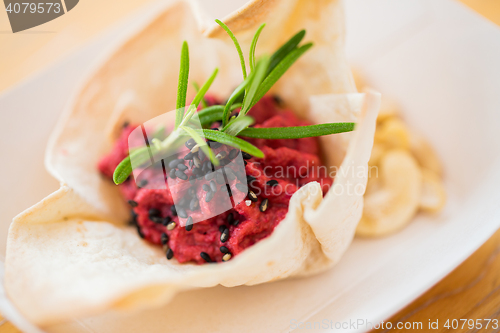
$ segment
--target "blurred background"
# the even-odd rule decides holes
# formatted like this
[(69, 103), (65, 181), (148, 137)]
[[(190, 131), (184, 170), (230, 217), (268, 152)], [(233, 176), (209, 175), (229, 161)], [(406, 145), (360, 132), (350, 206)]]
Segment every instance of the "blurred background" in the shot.
[[(78, 48), (107, 29), (112, 28), (135, 13), (143, 10), (157, 1), (153, 0), (81, 0), (73, 10), (54, 20), (28, 30), (13, 34), (8, 20), (6, 11), (0, 9), (0, 71), (0, 92), (4, 91), (57, 61)], [(496, 24), (500, 24), (500, 0), (459, 0)], [(203, 2), (207, 9), (211, 7), (217, 7), (218, 0), (204, 0)]]

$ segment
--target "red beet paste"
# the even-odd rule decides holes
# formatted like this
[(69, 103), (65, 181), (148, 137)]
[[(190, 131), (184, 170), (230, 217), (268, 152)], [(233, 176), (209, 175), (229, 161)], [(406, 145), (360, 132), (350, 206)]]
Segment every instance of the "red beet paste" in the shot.
[[(119, 187), (123, 196), (132, 206), (132, 219), (138, 230), (140, 236), (152, 243), (162, 245), (162, 233), (168, 234), (168, 247), (173, 251), (174, 257), (181, 263), (187, 262), (206, 263), (200, 255), (203, 251), (214, 261), (221, 262), (223, 256), (220, 247), (225, 246), (234, 257), (245, 249), (270, 235), (278, 223), (284, 219), (287, 213), (289, 201), (293, 193), (308, 182), (317, 181), (321, 184), (325, 193), (333, 182), (328, 176), (325, 168), (320, 168), (318, 138), (304, 138), (302, 139), (281, 139), (277, 140), (255, 139), (248, 140), (262, 150), (266, 156), (262, 159), (253, 158), (248, 159), (245, 167), (246, 175), (241, 172), (236, 179), (229, 180), (229, 184), (233, 189), (237, 182), (240, 188), (248, 182), (249, 189), (255, 193), (258, 199), (247, 206), (248, 197), (244, 198), (239, 197), (233, 209), (209, 219), (195, 223), (190, 231), (185, 229), (186, 219), (180, 218), (172, 207), (173, 201), (171, 190), (138, 188), (132, 176)], [(256, 121), (255, 127), (282, 127), (308, 125), (310, 123), (298, 119), (292, 111), (280, 108), (277, 102), (271, 97), (265, 97), (256, 104), (249, 113)], [(125, 126), (120, 137), (109, 154), (103, 157), (99, 163), (98, 168), (105, 176), (111, 178), (115, 167), (128, 153), (128, 136), (135, 126)], [(203, 188), (204, 184), (210, 185), (210, 181), (201, 176), (193, 187), (201, 209), (210, 209), (220, 203), (218, 195), (222, 197), (220, 188), (225, 185), (217, 184), (218, 189), (209, 203), (205, 201), (207, 193)], [(160, 168), (143, 173), (147, 182), (163, 181), (163, 170)], [(221, 231), (226, 227), (230, 235), (226, 242), (221, 242)], [(229, 152), (234, 148), (223, 146), (214, 150), (215, 155), (222, 150)], [(172, 230), (167, 230), (168, 221), (176, 222), (176, 227)], [(267, 207), (263, 213), (261, 207), (263, 199), (268, 199)], [(199, 212), (186, 209), (186, 214), (196, 216)], [(189, 170), (184, 171), (187, 176), (192, 175), (192, 169), (186, 161)], [(186, 186), (176, 186), (174, 191), (184, 191)], [(176, 178), (178, 182), (190, 183)]]

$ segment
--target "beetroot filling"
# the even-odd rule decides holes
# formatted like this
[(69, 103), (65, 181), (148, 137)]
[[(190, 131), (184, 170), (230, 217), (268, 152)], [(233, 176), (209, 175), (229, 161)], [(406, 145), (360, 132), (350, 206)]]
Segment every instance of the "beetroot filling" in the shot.
[[(189, 232), (185, 227), (186, 219), (180, 218), (172, 211), (173, 199), (170, 189), (165, 190), (138, 188), (132, 176), (119, 187), (123, 197), (133, 205), (132, 212), (133, 222), (137, 227), (140, 236), (152, 243), (162, 245), (162, 233), (168, 234), (168, 247), (174, 252), (174, 257), (181, 263), (187, 262), (206, 263), (200, 254), (204, 252), (214, 261), (221, 262), (224, 255), (219, 248), (224, 245), (234, 257), (245, 249), (270, 235), (274, 229), (286, 216), (290, 198), (302, 185), (312, 181), (320, 182), (325, 194), (333, 182), (320, 162), (318, 138), (272, 140), (262, 139), (249, 139), (247, 140), (262, 150), (266, 156), (262, 159), (252, 158), (247, 160), (245, 168), (249, 189), (257, 195), (258, 199), (249, 206), (245, 202), (248, 197), (235, 204), (233, 209), (209, 219), (195, 223)], [(291, 110), (282, 109), (274, 98), (265, 96), (248, 112), (256, 121), (255, 127), (283, 127), (311, 125), (307, 122), (299, 119)], [(101, 173), (111, 179), (116, 166), (128, 155), (128, 136), (135, 127), (126, 125), (110, 153), (102, 158), (98, 166)], [(203, 178), (196, 181), (195, 189), (200, 205), (205, 205), (209, 209), (218, 203), (218, 190), (210, 203), (204, 202), (207, 194), (202, 185), (211, 183)], [(144, 179), (149, 182), (163, 181), (163, 171), (144, 172)], [(225, 242), (220, 242), (222, 226), (229, 229), (229, 239)], [(169, 219), (177, 224), (173, 230), (167, 230), (166, 223)], [(259, 208), (264, 199), (268, 199), (267, 208), (263, 213)], [(232, 147), (224, 146), (214, 150), (215, 155), (222, 150), (231, 151)], [(242, 182), (236, 178), (229, 185)], [(237, 225), (230, 224), (230, 220), (239, 221)], [(191, 167), (185, 173), (191, 176)], [(197, 214), (188, 210), (187, 215)], [(151, 212), (158, 217), (151, 219)], [(227, 217), (232, 214), (232, 219)]]

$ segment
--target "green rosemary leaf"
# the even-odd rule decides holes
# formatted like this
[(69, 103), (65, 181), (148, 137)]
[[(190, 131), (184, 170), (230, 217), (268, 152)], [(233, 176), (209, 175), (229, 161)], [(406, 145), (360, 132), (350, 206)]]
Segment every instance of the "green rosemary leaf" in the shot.
[(206, 142), (195, 129), (193, 129), (187, 126), (186, 126), (179, 127), (188, 133), (196, 142), (205, 154), (205, 155), (209, 157), (210, 161), (215, 165), (218, 165), (218, 161), (215, 157), (212, 150), (207, 144)]
[(175, 128), (177, 128), (181, 122), (184, 115), (184, 109), (186, 105), (187, 91), (188, 86), (189, 68), (189, 52), (188, 45), (186, 41), (184, 41), (182, 46), (181, 55), (180, 69), (179, 74), (178, 89), (177, 96), (176, 111)]
[(239, 133), (240, 136), (251, 138), (272, 139), (295, 139), (309, 137), (314, 137), (353, 131), (356, 123), (324, 123), (326, 124), (311, 125), (307, 126), (289, 127), (261, 128), (247, 128)]
[[(204, 108), (198, 112), (198, 118), (200, 123), (202, 127), (208, 126), (217, 121), (221, 121), (222, 119), (223, 114), (224, 110), (224, 106), (222, 105), (215, 105)], [(241, 105), (240, 103), (236, 103), (231, 106), (230, 110), (232, 111), (242, 106)]]
[(243, 101), (243, 105), (238, 117), (246, 115), (253, 104), (252, 103), (257, 92), (259, 88), (265, 77), (266, 71), (268, 67), (269, 63), (269, 57), (262, 57), (258, 62), (254, 71), (251, 72), (251, 76), (252, 76), (250, 85)]
[(125, 158), (121, 161), (115, 169), (113, 175), (113, 181), (118, 185), (126, 181), (129, 176), (132, 172), (132, 168), (131, 159), (134, 159), (134, 164), (139, 165), (146, 162), (150, 160), (149, 147), (143, 147), (133, 151)]
[(230, 135), (235, 136), (239, 133), (246, 128), (250, 126), (255, 122), (254, 118), (253, 118), (249, 116), (241, 116), (229, 122), (229, 123), (222, 131)]
[(203, 99), (208, 90), (209, 89), (218, 73), (218, 68), (217, 68), (213, 71), (212, 75), (209, 78), (198, 91), (193, 100), (192, 105), (198, 106)]
[(129, 156), (126, 157), (126, 158), (121, 161), (115, 169), (113, 175), (113, 180), (116, 185), (122, 184), (129, 176), (132, 172), (132, 167)]
[(274, 68), (293, 50), (295, 49), (305, 36), (306, 32), (305, 30), (302, 30), (292, 37), (284, 44), (271, 56), (270, 65), (268, 69), (267, 74), (271, 73)]
[(244, 57), (239, 43), (232, 31), (227, 27), (228, 26), (218, 19), (214, 20), (225, 30), (232, 40), (236, 48), (239, 55), (241, 65), (243, 74), (243, 78), (246, 79), (247, 77), (246, 67)]
[(260, 86), (250, 106), (251, 107), (261, 99), (271, 88), (282, 76), (304, 53), (312, 47), (312, 43), (309, 43), (291, 51), (273, 70), (264, 80)]
[(253, 77), (253, 72), (252, 72), (249, 77), (246, 78), (233, 92), (227, 102), (225, 106), (223, 115), (222, 119), (223, 123), (223, 126), (226, 126), (229, 120), (229, 117), (231, 112), (231, 108), (234, 102), (238, 99), (240, 95), (244, 93), (247, 86), (251, 81)]
[(258, 29), (255, 34), (252, 41), (250, 49), (249, 57), (249, 61), (250, 69), (252, 72), (254, 68), (256, 63), (255, 56), (255, 51), (257, 43), (258, 40), (262, 31), (266, 24), (264, 22)]
[(231, 111), (235, 110), (235, 109), (243, 107), (242, 106), (242, 104), (240, 103), (236, 103), (231, 106)]
[(220, 131), (204, 129), (203, 128), (202, 132), (206, 139), (214, 141), (237, 148), (241, 150), (259, 158), (265, 157), (262, 151), (253, 145), (246, 141), (237, 137), (232, 136)]
[[(201, 102), (203, 107), (203, 108), (207, 108), (208, 106), (208, 105), (205, 98), (203, 98)], [(198, 92), (200, 88), (198, 84), (196, 83), (198, 82), (193, 82), (193, 88), (194, 86), (196, 92)]]
[(203, 109), (198, 112), (198, 116), (200, 123), (202, 127), (210, 125), (214, 122), (222, 119), (223, 114), (224, 110), (224, 106), (220, 105), (214, 105)]

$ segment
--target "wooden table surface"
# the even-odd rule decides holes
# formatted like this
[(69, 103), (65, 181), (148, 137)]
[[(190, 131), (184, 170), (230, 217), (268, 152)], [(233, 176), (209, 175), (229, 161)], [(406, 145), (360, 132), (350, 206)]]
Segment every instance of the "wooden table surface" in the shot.
[[(5, 11), (0, 10), (0, 43), (2, 52), (0, 52), (0, 92), (17, 84), (31, 75), (55, 62), (88, 41), (99, 33), (154, 0), (83, 0), (73, 10), (55, 20), (24, 32), (12, 34)], [(479, 249), (455, 270), (420, 297), (388, 320), (395, 328), (398, 322), (409, 323), (423, 322), (423, 328), (419, 332), (426, 332), (429, 320), (434, 321), (439, 320), (439, 329), (431, 332), (444, 332), (449, 330), (442, 326), (449, 319), (500, 319), (500, 229)], [(496, 24), (500, 25), (500, 0), (459, 0)], [(0, 316), (0, 333), (20, 332), (17, 328)], [(464, 329), (450, 330), (456, 332), (500, 332), (500, 327), (495, 329), (491, 323), (489, 329), (469, 330), (466, 325)], [(389, 329), (379, 329), (373, 332), (385, 332)], [(393, 329), (390, 331), (413, 331)]]

